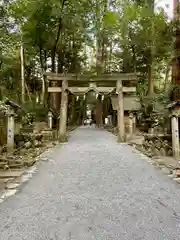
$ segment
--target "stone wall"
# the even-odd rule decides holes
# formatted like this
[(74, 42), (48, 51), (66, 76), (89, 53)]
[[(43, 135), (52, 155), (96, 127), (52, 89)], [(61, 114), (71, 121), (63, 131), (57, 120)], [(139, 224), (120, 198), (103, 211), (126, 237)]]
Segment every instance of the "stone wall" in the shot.
[(145, 140), (144, 138), (143, 146), (142, 146), (147, 153), (148, 155), (157, 156), (172, 156), (172, 148), (171, 135), (161, 135), (157, 136), (157, 135), (148, 134), (146, 135), (145, 136)]

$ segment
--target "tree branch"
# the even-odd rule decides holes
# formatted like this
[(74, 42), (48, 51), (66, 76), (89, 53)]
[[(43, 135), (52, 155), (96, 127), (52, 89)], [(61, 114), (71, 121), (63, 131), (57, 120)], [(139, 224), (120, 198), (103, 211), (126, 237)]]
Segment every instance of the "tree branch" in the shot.
[[(54, 53), (55, 54), (57, 47), (58, 42), (60, 37), (60, 33), (62, 28), (62, 15), (59, 19), (58, 28), (57, 34), (55, 42), (53, 49)], [(61, 14), (63, 10), (64, 9), (65, 3), (67, 0), (63, 0), (61, 10)]]
[(2, 59), (0, 62), (0, 70), (3, 63)]

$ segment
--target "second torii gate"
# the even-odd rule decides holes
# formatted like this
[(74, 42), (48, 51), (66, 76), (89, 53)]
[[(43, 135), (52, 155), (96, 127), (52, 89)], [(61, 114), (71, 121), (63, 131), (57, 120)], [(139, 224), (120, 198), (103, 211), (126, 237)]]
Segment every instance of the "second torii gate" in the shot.
[(118, 99), (117, 104), (117, 114), (118, 122), (117, 126), (118, 130), (118, 141), (123, 142), (125, 139), (124, 114), (124, 106), (123, 93), (132, 93), (136, 92), (136, 86), (137, 78), (136, 74), (132, 73), (122, 73), (108, 74), (94, 75), (80, 74), (82, 75), (68, 74), (45, 73), (48, 81), (54, 82), (53, 87), (48, 86), (48, 93), (54, 93), (61, 92), (61, 100), (60, 115), (59, 132), (58, 136), (61, 143), (67, 141), (67, 120), (68, 98), (68, 91), (74, 94), (85, 94), (90, 91), (94, 91), (98, 94), (109, 94), (115, 90)]

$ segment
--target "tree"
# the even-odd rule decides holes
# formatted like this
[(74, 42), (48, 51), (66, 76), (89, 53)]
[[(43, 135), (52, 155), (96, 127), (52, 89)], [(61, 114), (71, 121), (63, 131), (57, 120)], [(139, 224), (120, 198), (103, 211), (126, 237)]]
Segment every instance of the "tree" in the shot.
[[(18, 1), (7, 2), (3, 6), (3, 13), (0, 20), (3, 31), (1, 31), (0, 36), (1, 45), (3, 50), (0, 59), (0, 65), (3, 70), (1, 74), (1, 79), (6, 82), (13, 80), (19, 87), (19, 71), (20, 67), (19, 54), (20, 41), (22, 36), (23, 41), (25, 60), (25, 79), (29, 89), (32, 94), (42, 89), (41, 100), (44, 101), (45, 87), (45, 80), (42, 75), (46, 70), (62, 72), (82, 72), (87, 70), (102, 72), (129, 72), (136, 71), (141, 73), (142, 85), (149, 85), (149, 92), (153, 92), (153, 85), (151, 79), (156, 84), (158, 69), (162, 69), (165, 64), (170, 61), (170, 57), (172, 50), (171, 23), (169, 23), (163, 11), (156, 13), (153, 11), (154, 1), (115, 0), (111, 2), (104, 0), (99, 1), (95, 0), (86, 1), (64, 0), (59, 1), (55, 0), (40, 0), (36, 2), (29, 0), (16, 0)], [(93, 52), (92, 57), (92, 61), (88, 60), (90, 51)], [(11, 63), (16, 64), (16, 71), (12, 67)], [(13, 32), (10, 28), (9, 25), (13, 25)], [(96, 58), (96, 64), (88, 64), (94, 62)], [(10, 22), (7, 28), (7, 25), (8, 20)]]

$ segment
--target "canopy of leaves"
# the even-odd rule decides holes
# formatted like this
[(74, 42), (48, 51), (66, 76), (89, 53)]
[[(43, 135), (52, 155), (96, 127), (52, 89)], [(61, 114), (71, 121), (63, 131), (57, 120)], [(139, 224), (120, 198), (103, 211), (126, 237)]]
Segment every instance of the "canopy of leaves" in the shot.
[[(153, 58), (154, 70), (154, 78), (158, 79), (160, 69), (164, 72), (164, 66), (170, 61), (172, 53), (172, 24), (167, 18), (163, 10), (156, 12), (153, 11), (154, 5), (154, 1), (144, 1), (116, 0), (112, 1), (102, 0), (91, 0), (87, 1), (75, 0), (17, 0), (15, 1), (4, 1), (0, 6), (0, 84), (5, 86), (8, 89), (15, 89), (15, 94), (20, 88), (20, 44), (23, 43), (25, 59), (25, 76), (30, 92), (38, 91), (41, 86), (42, 74), (46, 70), (62, 72), (74, 72), (93, 71), (100, 67), (102, 72), (111, 72), (120, 71), (130, 72), (135, 71), (140, 72), (143, 80), (147, 80), (147, 72), (148, 66)], [(145, 86), (148, 81), (144, 81)]]

